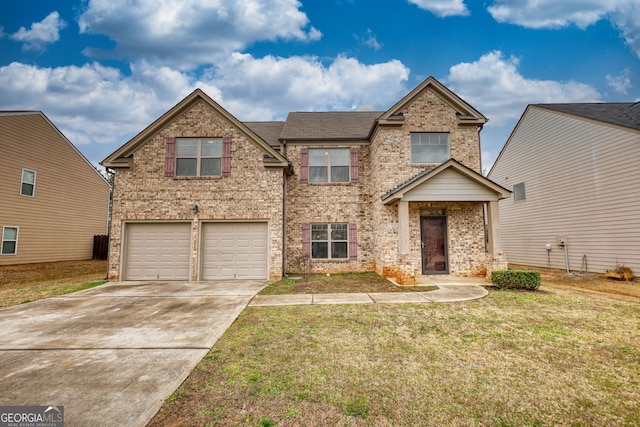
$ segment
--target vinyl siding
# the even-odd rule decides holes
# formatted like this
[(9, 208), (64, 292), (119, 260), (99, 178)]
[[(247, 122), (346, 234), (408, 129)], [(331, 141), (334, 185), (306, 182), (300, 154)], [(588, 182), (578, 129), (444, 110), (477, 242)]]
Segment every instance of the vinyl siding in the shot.
[[(0, 145), (2, 152), (0, 159), (0, 226), (19, 226), (18, 254), (0, 256), (0, 265), (86, 259), (92, 259), (93, 235), (106, 234), (109, 186), (73, 147), (40, 114), (0, 115)], [(35, 197), (20, 196), (21, 171), (24, 167), (36, 172)]]
[[(514, 202), (513, 198), (500, 201), (502, 244), (510, 263), (547, 267), (549, 261), (552, 268), (566, 269), (564, 248), (556, 244), (556, 238), (561, 235), (567, 236), (570, 270), (582, 270), (584, 255), (590, 271), (603, 273), (621, 263), (640, 274), (640, 268), (640, 196), (640, 132), (602, 124), (529, 106), (488, 177), (509, 189), (519, 182), (525, 182), (526, 200)], [(545, 246), (548, 242), (553, 246), (548, 258)]]
[(403, 200), (408, 201), (475, 201), (498, 200), (497, 194), (460, 173), (453, 170), (445, 170), (440, 173), (419, 186), (405, 193)]

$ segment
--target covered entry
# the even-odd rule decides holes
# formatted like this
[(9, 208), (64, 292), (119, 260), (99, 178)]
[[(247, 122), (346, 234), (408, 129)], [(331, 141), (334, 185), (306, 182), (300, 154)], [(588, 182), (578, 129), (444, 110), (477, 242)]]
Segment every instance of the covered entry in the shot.
[(202, 236), (201, 280), (252, 279), (267, 279), (268, 271), (268, 249), (267, 244), (268, 228), (266, 222), (242, 222), (220, 223), (203, 223)]
[(190, 244), (191, 240), (190, 223), (130, 223), (125, 225), (124, 280), (189, 280), (190, 254)]

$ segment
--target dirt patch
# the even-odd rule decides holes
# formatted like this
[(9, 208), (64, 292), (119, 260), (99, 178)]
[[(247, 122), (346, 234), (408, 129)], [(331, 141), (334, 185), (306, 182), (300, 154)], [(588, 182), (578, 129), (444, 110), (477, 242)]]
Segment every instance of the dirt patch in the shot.
[(106, 275), (106, 261), (100, 260), (82, 260), (80, 261), (66, 261), (50, 263), (42, 263), (0, 266), (0, 307), (5, 307), (46, 298), (87, 288), (87, 284), (94, 283), (88, 286), (95, 286), (96, 281), (104, 279)]
[(539, 271), (541, 276), (541, 290), (544, 290), (545, 285), (556, 286), (615, 296), (619, 298), (635, 301), (640, 300), (640, 279), (629, 281), (624, 280), (622, 281), (609, 278), (602, 274), (590, 273), (587, 275), (582, 275), (575, 273), (567, 274), (566, 270), (553, 269), (520, 265), (509, 265), (514, 269)]

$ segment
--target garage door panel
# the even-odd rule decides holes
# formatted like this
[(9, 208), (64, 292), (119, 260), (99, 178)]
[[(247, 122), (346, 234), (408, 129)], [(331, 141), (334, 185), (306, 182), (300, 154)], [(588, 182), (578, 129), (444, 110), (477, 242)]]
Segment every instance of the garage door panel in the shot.
[(191, 231), (189, 223), (134, 223), (126, 225), (125, 242), (126, 251), (125, 258), (125, 280), (189, 280)]
[(267, 261), (267, 223), (208, 223), (203, 225), (203, 231), (202, 280), (228, 279), (267, 279)]

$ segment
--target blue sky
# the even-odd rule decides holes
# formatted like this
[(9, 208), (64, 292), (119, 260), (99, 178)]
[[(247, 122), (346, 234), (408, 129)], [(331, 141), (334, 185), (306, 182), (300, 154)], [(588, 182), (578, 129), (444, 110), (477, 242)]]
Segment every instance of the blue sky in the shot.
[(349, 0), (171, 0), (5, 0), (0, 18), (0, 110), (42, 110), (92, 163), (96, 164), (199, 86), (240, 120), (284, 120), (288, 111), (386, 110), (428, 76), (436, 77), (490, 119), (481, 134), (484, 170), (489, 169), (527, 104), (551, 102), (624, 102), (640, 100), (640, 1), (634, 0)]

